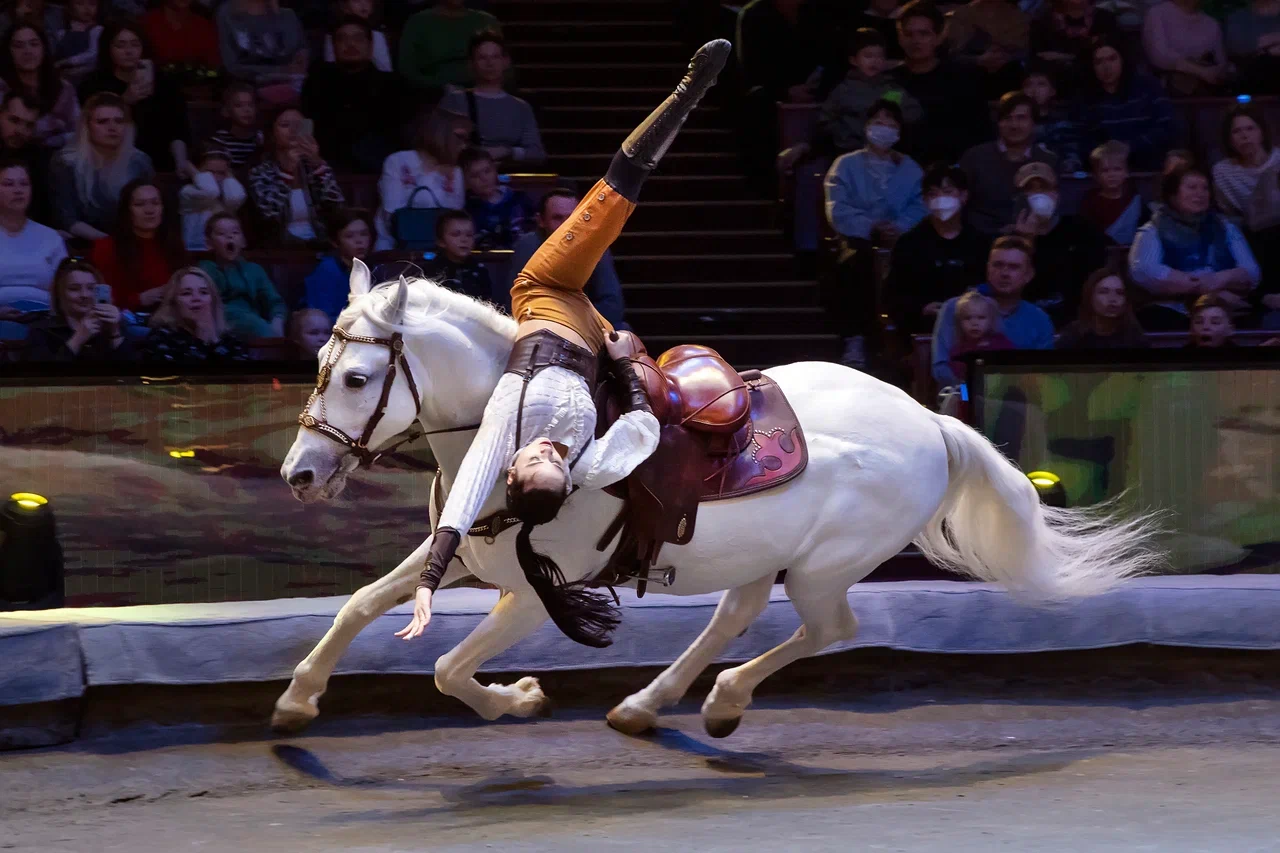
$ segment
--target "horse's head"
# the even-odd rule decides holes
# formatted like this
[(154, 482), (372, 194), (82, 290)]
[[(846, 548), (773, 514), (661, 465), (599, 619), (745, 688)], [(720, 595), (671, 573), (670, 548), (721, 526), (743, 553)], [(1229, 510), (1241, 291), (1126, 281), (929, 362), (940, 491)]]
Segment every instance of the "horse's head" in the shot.
[(342, 314), (327, 345), (318, 354), (320, 366), (316, 388), (299, 417), (300, 429), (280, 472), (299, 500), (306, 502), (331, 499), (343, 490), (347, 476), (363, 462), (368, 464), (399, 435), (412, 429), (422, 409), (422, 366), (413, 361), (400, 331), (409, 297), (409, 284), (404, 278), (372, 289), (369, 268), (357, 259), (354, 263), (350, 280), (351, 306)]

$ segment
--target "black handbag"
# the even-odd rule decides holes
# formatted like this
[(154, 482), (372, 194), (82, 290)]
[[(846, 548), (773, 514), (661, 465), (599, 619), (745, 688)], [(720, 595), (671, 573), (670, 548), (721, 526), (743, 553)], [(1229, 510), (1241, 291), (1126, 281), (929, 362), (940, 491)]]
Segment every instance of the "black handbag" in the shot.
[[(397, 248), (415, 250), (430, 250), (436, 246), (435, 226), (440, 212), (440, 202), (430, 187), (422, 186), (413, 190), (404, 206), (392, 213), (390, 220), (391, 233), (397, 244)], [(417, 194), (424, 191), (430, 194), (435, 206), (428, 208), (414, 208), (413, 204)]]

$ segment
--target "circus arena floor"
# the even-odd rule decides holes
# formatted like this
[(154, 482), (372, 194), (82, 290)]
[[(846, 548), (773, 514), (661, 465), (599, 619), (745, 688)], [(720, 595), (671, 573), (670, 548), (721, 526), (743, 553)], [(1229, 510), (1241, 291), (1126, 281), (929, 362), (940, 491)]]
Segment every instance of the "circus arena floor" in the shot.
[[(759, 700), (732, 737), (715, 741), (703, 733), (696, 702), (679, 707), (652, 736), (626, 739), (601, 721), (610, 701), (648, 674), (634, 670), (552, 674), (543, 685), (561, 702), (553, 719), (485, 724), (432, 693), (428, 678), (338, 679), (324, 701), (331, 713), (297, 738), (272, 739), (258, 718), (280, 685), (220, 687), (221, 692), (124, 689), (92, 696), (82, 738), (64, 747), (10, 752), (0, 757), (0, 849), (30, 851), (440, 851), (947, 851), (1243, 853), (1280, 850), (1273, 795), (1280, 780), (1280, 692), (1274, 655), (1199, 653), (1190, 665), (1120, 665), (1097, 677), (1098, 654), (1124, 657), (1114, 651), (1033, 664), (952, 658), (947, 661), (876, 657), (860, 674), (851, 655), (810, 663)], [(380, 705), (392, 715), (364, 713)]]

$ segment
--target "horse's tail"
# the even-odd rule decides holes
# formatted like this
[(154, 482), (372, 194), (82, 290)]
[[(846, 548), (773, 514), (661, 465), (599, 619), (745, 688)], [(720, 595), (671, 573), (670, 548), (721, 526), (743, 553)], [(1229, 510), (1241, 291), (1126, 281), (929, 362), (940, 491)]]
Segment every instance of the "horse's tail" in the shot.
[(1113, 502), (1089, 509), (1061, 509), (1043, 506), (1032, 482), (986, 438), (954, 418), (936, 415), (949, 458), (949, 485), (941, 505), (914, 543), (938, 566), (985, 581), (994, 582), (1035, 599), (1056, 600), (1099, 594), (1130, 578), (1147, 572), (1162, 562), (1162, 554), (1150, 544), (1159, 527), (1155, 514), (1143, 514), (1126, 520), (1119, 517)]
[(595, 648), (604, 648), (612, 644), (612, 633), (620, 622), (619, 612), (607, 596), (584, 589), (580, 584), (566, 584), (560, 567), (549, 557), (536, 551), (532, 545), (530, 536), (533, 525), (525, 522), (517, 535), (516, 554), (526, 580), (537, 594), (553, 623), (568, 637), (578, 643)]

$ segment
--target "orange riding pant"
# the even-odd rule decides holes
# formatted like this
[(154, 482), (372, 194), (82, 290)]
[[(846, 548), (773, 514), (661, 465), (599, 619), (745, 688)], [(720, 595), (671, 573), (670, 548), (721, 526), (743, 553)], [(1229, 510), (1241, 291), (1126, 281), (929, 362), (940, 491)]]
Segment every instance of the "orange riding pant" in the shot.
[(584, 288), (604, 253), (616, 239), (636, 205), (600, 179), (581, 200), (569, 218), (541, 245), (515, 279), (511, 291), (513, 317), (519, 322), (541, 320), (559, 323), (577, 331), (597, 354), (603, 349), (605, 334), (614, 328), (598, 313), (584, 292)]

